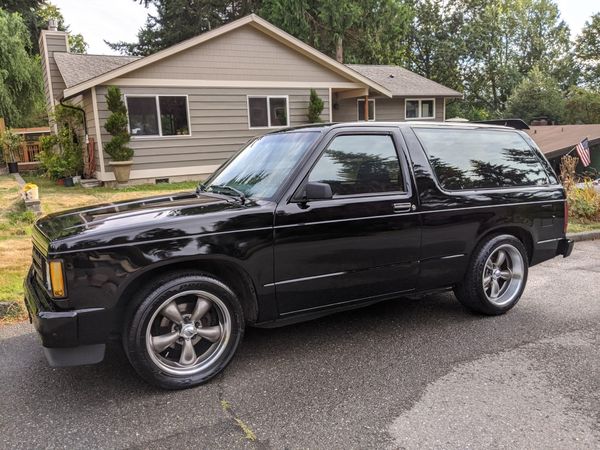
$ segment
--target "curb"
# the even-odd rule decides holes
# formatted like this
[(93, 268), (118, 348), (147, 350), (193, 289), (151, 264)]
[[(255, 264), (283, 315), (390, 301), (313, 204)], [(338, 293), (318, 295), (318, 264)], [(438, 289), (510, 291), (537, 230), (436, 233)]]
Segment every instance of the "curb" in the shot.
[(600, 230), (596, 230), (594, 231), (590, 231), (575, 233), (569, 233), (567, 234), (567, 238), (572, 240), (576, 242), (593, 240), (600, 239)]

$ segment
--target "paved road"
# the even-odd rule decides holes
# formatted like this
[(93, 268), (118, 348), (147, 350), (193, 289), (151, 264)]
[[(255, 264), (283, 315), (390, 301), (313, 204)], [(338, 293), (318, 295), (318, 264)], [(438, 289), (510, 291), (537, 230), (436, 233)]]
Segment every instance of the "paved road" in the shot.
[[(0, 328), (0, 448), (66, 447), (124, 447), (163, 448), (183, 446), (198, 448), (347, 448), (369, 447), (412, 448), (596, 448), (600, 447), (600, 242), (578, 242), (570, 259), (556, 259), (532, 269), (527, 290), (519, 305), (506, 316), (490, 318), (465, 313), (450, 294), (433, 295), (420, 299), (403, 299), (276, 330), (249, 330), (240, 351), (224, 374), (208, 385), (183, 392), (156, 391), (138, 380), (119, 349), (114, 349), (105, 362), (97, 366), (52, 370), (46, 365), (35, 335), (28, 324)], [(256, 441), (249, 441), (245, 435), (256, 435)]]

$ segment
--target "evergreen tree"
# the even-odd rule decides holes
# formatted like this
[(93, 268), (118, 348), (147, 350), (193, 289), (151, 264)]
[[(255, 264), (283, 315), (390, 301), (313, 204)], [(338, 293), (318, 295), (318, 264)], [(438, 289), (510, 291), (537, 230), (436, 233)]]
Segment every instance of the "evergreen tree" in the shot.
[(324, 108), (324, 103), (322, 99), (318, 96), (317, 92), (313, 89), (311, 89), (310, 94), (307, 116), (309, 123), (317, 123), (322, 121), (320, 116)]
[(563, 95), (557, 82), (550, 76), (544, 73), (539, 68), (534, 67), (530, 73), (514, 90), (508, 101), (508, 107), (505, 116), (511, 118), (521, 118), (528, 124), (534, 117), (547, 117), (554, 122), (559, 122), (564, 115), (564, 100)]

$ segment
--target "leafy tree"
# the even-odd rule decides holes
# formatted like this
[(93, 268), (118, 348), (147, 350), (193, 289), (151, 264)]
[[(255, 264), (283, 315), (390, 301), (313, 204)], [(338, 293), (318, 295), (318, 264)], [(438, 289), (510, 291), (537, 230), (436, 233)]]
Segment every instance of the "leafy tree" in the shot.
[(123, 101), (120, 89), (115, 86), (109, 86), (106, 97), (107, 106), (111, 114), (107, 119), (104, 128), (113, 136), (111, 140), (105, 144), (104, 148), (114, 161), (130, 161), (135, 151), (126, 145), (130, 142), (130, 136), (127, 127), (127, 112), (126, 107)]
[(578, 61), (581, 66), (584, 82), (590, 86), (595, 87), (600, 89), (600, 12), (591, 17), (586, 23), (580, 35), (577, 37), (575, 47), (575, 54)]
[(18, 13), (8, 13), (0, 8), (0, 117), (4, 117), (8, 125), (12, 127), (26, 126), (37, 120), (32, 115), (43, 102), (43, 90), (41, 68), (39, 57), (31, 56), (27, 50), (31, 45), (27, 28)]
[(569, 93), (566, 100), (566, 119), (569, 123), (594, 124), (600, 123), (600, 91), (574, 87)]
[(313, 89), (311, 89), (310, 94), (308, 109), (307, 118), (310, 123), (317, 123), (322, 121), (320, 116), (324, 108), (324, 103), (322, 99), (318, 96), (317, 92)]
[(462, 90), (462, 83), (459, 64), (461, 57), (465, 52), (464, 43), (461, 37), (463, 25), (463, 16), (454, 5), (447, 5), (439, 0), (423, 0), (415, 2), (414, 8), (414, 18), (409, 37), (410, 41), (409, 68), (425, 77), (456, 89)]
[[(68, 32), (68, 27), (65, 23), (64, 18), (59, 8), (46, 0), (3, 0), (0, 7), (9, 12), (15, 12), (20, 14), (29, 32), (30, 44), (28, 48), (28, 52), (33, 55), (39, 54), (38, 38), (42, 30), (46, 29), (50, 19), (55, 19), (59, 30)], [(69, 35), (69, 41), (72, 53), (84, 53), (87, 46), (81, 34)]]
[(506, 116), (520, 118), (529, 123), (533, 118), (537, 117), (546, 116), (552, 121), (560, 121), (564, 114), (564, 100), (560, 89), (557, 82), (551, 77), (545, 74), (538, 68), (535, 67), (530, 73), (514, 90), (508, 101), (508, 105)]
[(210, 2), (204, 2), (192, 0), (142, 0), (141, 3), (148, 7), (151, 3), (156, 9), (156, 15), (149, 15), (145, 25), (138, 33), (138, 42), (130, 43), (121, 41), (114, 43), (106, 42), (111, 48), (125, 54), (145, 56), (222, 25), (256, 11), (258, 2), (251, 0), (214, 0)]

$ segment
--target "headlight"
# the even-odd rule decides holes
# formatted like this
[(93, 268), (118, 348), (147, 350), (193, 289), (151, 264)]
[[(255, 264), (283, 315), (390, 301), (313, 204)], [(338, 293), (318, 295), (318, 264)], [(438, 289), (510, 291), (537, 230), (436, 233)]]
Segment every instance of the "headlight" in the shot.
[(66, 290), (65, 287), (64, 273), (63, 264), (61, 260), (50, 260), (47, 265), (48, 269), (49, 277), (49, 289), (53, 296), (58, 298), (65, 297)]

